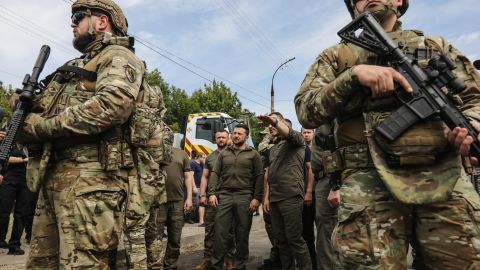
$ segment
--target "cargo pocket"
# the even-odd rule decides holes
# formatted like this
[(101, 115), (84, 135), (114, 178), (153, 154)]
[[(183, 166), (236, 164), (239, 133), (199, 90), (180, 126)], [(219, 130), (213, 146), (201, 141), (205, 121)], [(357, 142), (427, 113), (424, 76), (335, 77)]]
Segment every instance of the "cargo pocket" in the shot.
[(82, 250), (92, 250), (100, 252), (113, 249), (117, 247), (121, 233), (123, 218), (123, 203), (126, 197), (126, 192), (119, 188), (100, 189), (96, 186), (91, 186), (75, 189), (75, 208), (74, 212), (75, 216), (75, 247)]
[(370, 265), (376, 263), (377, 259), (374, 254), (373, 239), (371, 238), (376, 236), (376, 232), (372, 232), (372, 228), (366, 212), (366, 206), (362, 205), (344, 203), (339, 210), (338, 215), (338, 223), (332, 235), (332, 242), (333, 246), (339, 255), (342, 264), (349, 265)]

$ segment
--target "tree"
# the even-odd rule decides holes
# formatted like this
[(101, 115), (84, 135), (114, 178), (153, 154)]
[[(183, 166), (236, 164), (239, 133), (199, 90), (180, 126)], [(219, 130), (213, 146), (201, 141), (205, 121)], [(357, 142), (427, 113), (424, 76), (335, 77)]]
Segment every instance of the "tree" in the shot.
[(11, 90), (6, 89), (1, 86), (0, 87), (0, 107), (5, 113), (5, 115), (3, 119), (0, 119), (0, 124), (2, 124), (8, 119), (9, 119), (12, 113), (9, 102), (9, 99), (13, 91), (13, 90), (9, 89)]
[(170, 86), (162, 77), (160, 72), (156, 69), (147, 73), (146, 77), (148, 81), (151, 85), (157, 86), (161, 89), (167, 110), (164, 117), (165, 122), (170, 125), (175, 132), (181, 132), (182, 119), (191, 113), (197, 112), (201, 109), (197, 105), (191, 101), (187, 93), (182, 89), (178, 88), (174, 86)]
[(226, 113), (235, 118), (241, 117), (242, 113), (242, 104), (238, 97), (237, 98), (237, 93), (233, 93), (223, 82), (218, 82), (214, 80), (212, 84), (207, 85), (206, 83), (203, 88), (204, 89), (199, 89), (193, 92), (191, 99), (193, 102), (199, 106), (199, 112), (222, 112)]

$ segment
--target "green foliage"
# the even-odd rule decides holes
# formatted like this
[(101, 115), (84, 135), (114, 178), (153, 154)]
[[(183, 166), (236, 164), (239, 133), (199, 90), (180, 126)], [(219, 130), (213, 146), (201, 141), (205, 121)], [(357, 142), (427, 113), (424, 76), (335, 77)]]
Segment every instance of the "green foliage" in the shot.
[[(190, 98), (185, 90), (176, 87), (168, 84), (162, 77), (159, 71), (156, 69), (147, 74), (146, 78), (150, 84), (160, 87), (163, 93), (165, 105), (167, 109), (164, 117), (166, 122), (171, 125), (175, 132), (181, 132), (182, 125), (185, 118), (188, 114), (204, 112), (224, 112), (237, 119), (243, 119), (243, 115), (254, 115), (248, 111), (242, 108), (242, 104), (237, 95), (231, 91), (229, 87), (222, 82), (213, 81), (213, 84), (206, 84), (200, 89), (193, 92)], [(249, 121), (252, 123), (256, 124), (256, 121)]]
[(208, 85), (206, 83), (203, 88), (204, 89), (199, 89), (193, 92), (191, 99), (193, 103), (199, 105), (199, 112), (222, 112), (226, 113), (235, 118), (240, 118), (242, 114), (242, 104), (238, 97), (237, 98), (237, 93), (232, 93), (232, 91), (222, 82), (213, 81), (213, 83)]
[(9, 99), (11, 95), (13, 90), (8, 90), (1, 87), (0, 88), (0, 108), (5, 112), (5, 116), (2, 122), (1, 120), (2, 125), (3, 123), (3, 122), (7, 120), (12, 115), (12, 111), (9, 104)]

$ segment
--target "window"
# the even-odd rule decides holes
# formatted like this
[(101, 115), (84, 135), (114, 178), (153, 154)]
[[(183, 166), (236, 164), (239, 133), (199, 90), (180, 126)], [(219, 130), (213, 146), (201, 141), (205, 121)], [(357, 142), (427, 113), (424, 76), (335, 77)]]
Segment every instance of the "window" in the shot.
[[(215, 143), (214, 136), (214, 134), (215, 118), (209, 118), (205, 119), (198, 119), (197, 121), (195, 138), (198, 139), (202, 139), (212, 142), (210, 143)], [(198, 120), (201, 120), (202, 124), (198, 123)]]

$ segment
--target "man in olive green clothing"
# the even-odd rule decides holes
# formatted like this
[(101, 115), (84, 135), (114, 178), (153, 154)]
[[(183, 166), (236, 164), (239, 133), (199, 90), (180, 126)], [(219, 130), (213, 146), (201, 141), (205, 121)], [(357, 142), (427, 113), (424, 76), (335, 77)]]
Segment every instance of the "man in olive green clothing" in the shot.
[(236, 252), (234, 258), (234, 269), (246, 269), (246, 264), (249, 254), (249, 235), (252, 222), (252, 215), (257, 209), (262, 199), (263, 191), (263, 166), (259, 153), (246, 144), (249, 132), (249, 128), (244, 124), (238, 124), (234, 129), (232, 140), (233, 144), (220, 153), (217, 159), (208, 184), (209, 203), (214, 207), (218, 208), (215, 219), (215, 234), (214, 251), (211, 269), (222, 269), (227, 248), (227, 243), (233, 225), (234, 226), (236, 245)]
[[(180, 252), (180, 244), (181, 234), (184, 224), (184, 212), (190, 212), (192, 207), (193, 176), (191, 173), (189, 158), (183, 150), (175, 148), (173, 150), (171, 163), (166, 167), (167, 175), (166, 185), (167, 197), (167, 203), (160, 205), (157, 214), (157, 225), (163, 237), (163, 228), (167, 226), (167, 246), (163, 262), (163, 269), (177, 269), (177, 262)], [(151, 269), (161, 269), (158, 263), (154, 263)], [(186, 199), (184, 202), (184, 189), (186, 189)]]
[(295, 261), (300, 269), (312, 269), (310, 255), (305, 241), (302, 234), (303, 230), (302, 221), (302, 217), (304, 197), (304, 172), (305, 142), (301, 133), (293, 130), (291, 126), (285, 121), (280, 113), (276, 112), (266, 116), (258, 116), (263, 123), (269, 125), (270, 132), (273, 136), (277, 136), (281, 139), (270, 149), (269, 161), (267, 170), (268, 176), (268, 196), (266, 195), (264, 199), (264, 210), (270, 212), (273, 226), (273, 235), (277, 244), (283, 269), (295, 269)]
[[(205, 166), (203, 170), (203, 174), (200, 187), (200, 204), (205, 205), (207, 201), (206, 196), (207, 185), (210, 177), (210, 172), (212, 172), (217, 159), (220, 153), (227, 147), (227, 143), (229, 139), (229, 132), (225, 130), (216, 131), (215, 138), (215, 142), (218, 148), (210, 154), (205, 161)], [(204, 259), (194, 270), (206, 270), (210, 267), (213, 254), (214, 238), (214, 226), (216, 211), (218, 209), (210, 205), (206, 205), (205, 218), (205, 227), (204, 250)], [(233, 257), (235, 250), (235, 244), (233, 234), (228, 243), (228, 250), (226, 262), (226, 269), (229, 270), (233, 268)]]

